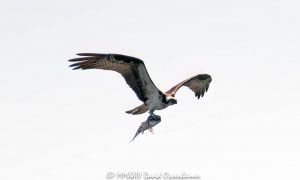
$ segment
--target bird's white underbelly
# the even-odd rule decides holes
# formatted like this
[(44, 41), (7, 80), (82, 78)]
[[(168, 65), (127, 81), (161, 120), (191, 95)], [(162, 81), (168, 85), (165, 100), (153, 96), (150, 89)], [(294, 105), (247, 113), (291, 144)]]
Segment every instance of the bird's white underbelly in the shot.
[(148, 105), (149, 110), (161, 110), (167, 107), (167, 105), (162, 102), (159, 98), (151, 98), (151, 100), (148, 100), (146, 103), (147, 107)]

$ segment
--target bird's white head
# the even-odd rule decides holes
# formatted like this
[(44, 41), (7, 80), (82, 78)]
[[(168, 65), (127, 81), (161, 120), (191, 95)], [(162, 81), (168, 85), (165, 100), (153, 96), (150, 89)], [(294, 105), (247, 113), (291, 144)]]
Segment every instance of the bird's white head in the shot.
[(167, 104), (168, 106), (172, 105), (177, 104), (177, 100), (173, 97), (171, 96), (167, 96), (166, 98)]

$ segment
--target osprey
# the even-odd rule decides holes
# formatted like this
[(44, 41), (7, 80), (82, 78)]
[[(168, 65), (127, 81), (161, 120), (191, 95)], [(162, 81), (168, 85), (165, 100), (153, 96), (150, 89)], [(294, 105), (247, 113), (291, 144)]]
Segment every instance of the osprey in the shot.
[(169, 90), (165, 92), (160, 91), (153, 82), (150, 77), (145, 66), (144, 62), (140, 59), (134, 57), (118, 54), (106, 54), (84, 53), (76, 54), (81, 57), (68, 60), (75, 63), (70, 65), (70, 67), (73, 67), (73, 70), (80, 69), (84, 70), (89, 69), (99, 69), (116, 71), (122, 75), (127, 83), (143, 103), (139, 106), (128, 111), (126, 113), (134, 115), (141, 114), (149, 111), (150, 116), (155, 115), (152, 113), (156, 110), (161, 110), (166, 108), (172, 105), (177, 104), (177, 100), (174, 98), (177, 91), (183, 86), (185, 86), (192, 90), (197, 98), (203, 97), (204, 93), (208, 90), (210, 83), (212, 80), (211, 76), (207, 74), (199, 74), (183, 81), (177, 84)]

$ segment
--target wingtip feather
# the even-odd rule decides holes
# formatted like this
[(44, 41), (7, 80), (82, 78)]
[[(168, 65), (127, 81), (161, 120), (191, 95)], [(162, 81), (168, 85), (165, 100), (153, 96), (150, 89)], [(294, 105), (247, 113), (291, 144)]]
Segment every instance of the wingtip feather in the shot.
[(82, 56), (87, 56), (88, 54), (92, 54), (90, 53), (78, 53), (75, 55)]
[(76, 70), (81, 69), (79, 66), (77, 67), (72, 68), (72, 70)]

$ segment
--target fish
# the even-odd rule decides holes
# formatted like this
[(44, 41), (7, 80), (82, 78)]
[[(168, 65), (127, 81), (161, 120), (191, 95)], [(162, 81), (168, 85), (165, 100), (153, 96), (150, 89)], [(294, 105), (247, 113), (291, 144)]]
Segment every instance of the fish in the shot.
[(137, 131), (134, 137), (130, 142), (132, 142), (141, 132), (143, 135), (144, 131), (148, 130), (152, 133), (154, 133), (153, 131), (153, 127), (157, 125), (157, 124), (161, 122), (161, 117), (157, 115), (151, 114), (150, 114), (147, 119), (146, 121), (142, 122)]

